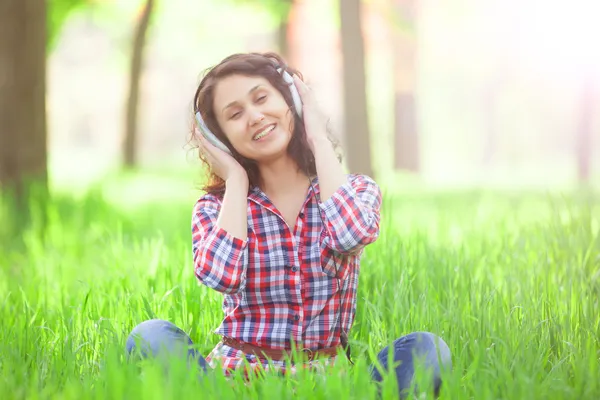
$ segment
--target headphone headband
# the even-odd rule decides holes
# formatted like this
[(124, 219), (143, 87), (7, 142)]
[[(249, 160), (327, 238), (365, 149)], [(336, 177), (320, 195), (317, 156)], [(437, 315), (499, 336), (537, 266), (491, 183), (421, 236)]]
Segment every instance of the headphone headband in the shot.
[(281, 74), (285, 82), (288, 83), (292, 97), (295, 109), (298, 115), (302, 118), (302, 104), (301, 99), (292, 77), (288, 72), (281, 67), (277, 67), (277, 71)]

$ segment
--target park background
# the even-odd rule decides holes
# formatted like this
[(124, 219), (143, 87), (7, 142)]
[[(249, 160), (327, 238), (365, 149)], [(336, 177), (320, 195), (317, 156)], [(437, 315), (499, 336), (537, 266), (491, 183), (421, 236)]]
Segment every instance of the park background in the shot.
[[(436, 1), (362, 1), (360, 12), (352, 9), (360, 2), (349, 2), (343, 16), (336, 1), (192, 1), (180, 0), (145, 2), (130, 0), (81, 1), (57, 0), (52, 35), (47, 58), (47, 130), (49, 165), (52, 183), (90, 182), (120, 168), (124, 161), (129, 97), (137, 92), (134, 129), (136, 139), (127, 157), (138, 167), (194, 171), (193, 157), (185, 148), (191, 121), (191, 100), (203, 71), (233, 52), (278, 50), (306, 76), (332, 121), (333, 132), (343, 140), (349, 162), (393, 186), (403, 178), (434, 186), (494, 186), (537, 189), (570, 187), (579, 181), (598, 180), (600, 141), (598, 88), (600, 56), (593, 39), (600, 34), (593, 16), (598, 9), (591, 1), (578, 0), (565, 9), (561, 2), (468, 0)], [(135, 46), (141, 50), (135, 86), (131, 86), (131, 67)], [(358, 80), (344, 89), (344, 72)], [(342, 17), (347, 18), (347, 36), (341, 34)], [(347, 106), (359, 114), (344, 117)], [(143, 24), (147, 5), (150, 23)], [(343, 37), (349, 44), (344, 58)], [(143, 32), (136, 45), (136, 30)]]
[[(0, 293), (5, 300), (1, 343), (9, 365), (15, 366), (0, 391), (20, 399), (45, 385), (47, 396), (102, 396), (102, 390), (90, 394), (70, 378), (113, 379), (98, 367), (110, 343), (118, 344), (135, 324), (151, 316), (170, 319), (185, 329), (206, 353), (215, 343), (209, 332), (219, 322), (220, 299), (194, 283), (189, 238), (191, 212), (202, 178), (201, 166), (188, 144), (192, 119), (191, 100), (204, 70), (235, 52), (277, 51), (302, 72), (331, 120), (334, 133), (342, 140), (348, 171), (369, 173), (379, 181), (387, 200), (382, 238), (365, 257), (365, 268), (354, 340), (360, 355), (409, 330), (422, 329), (442, 333), (455, 351), (457, 370), (451, 378), (446, 398), (543, 398), (593, 398), (600, 387), (586, 378), (597, 376), (599, 359), (600, 229), (597, 192), (600, 178), (600, 38), (599, 6), (595, 1), (483, 0), (264, 0), (6, 0), (0, 11), (0, 181), (2, 185), (2, 275)], [(142, 393), (159, 396), (173, 390), (115, 384), (112, 398)], [(516, 330), (533, 335), (531, 348), (512, 336)], [(102, 324), (109, 324), (117, 333), (112, 343)], [(474, 370), (485, 375), (487, 380), (475, 381)], [(61, 350), (47, 344), (66, 343)], [(32, 356), (38, 345), (47, 349)]]

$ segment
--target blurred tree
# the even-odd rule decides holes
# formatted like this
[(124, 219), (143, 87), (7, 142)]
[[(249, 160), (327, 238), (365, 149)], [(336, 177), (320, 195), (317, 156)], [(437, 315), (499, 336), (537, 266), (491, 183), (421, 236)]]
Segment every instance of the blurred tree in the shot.
[(394, 19), (392, 27), (394, 66), (395, 106), (394, 120), (395, 154), (395, 168), (418, 172), (420, 166), (418, 129), (417, 118), (416, 95), (417, 68), (416, 64), (417, 54), (417, 38), (416, 34), (417, 12), (417, 0), (393, 0), (393, 10), (392, 15)]
[(414, 172), (418, 172), (420, 167), (420, 151), (417, 118), (416, 95), (417, 69), (416, 63), (417, 57), (417, 37), (416, 32), (418, 0), (366, 0), (367, 3), (387, 19), (389, 31), (392, 41), (393, 64), (394, 100), (394, 164), (395, 168)]
[(367, 107), (365, 66), (364, 43), (361, 21), (361, 0), (345, 0), (339, 2), (341, 29), (341, 34), (343, 82), (344, 121), (348, 163), (348, 167), (351, 173), (360, 173), (373, 176)]
[(12, 193), (21, 217), (28, 218), (28, 208), (33, 185), (42, 189), (41, 197), (45, 198), (47, 182), (46, 106), (45, 102), (46, 88), (46, 51), (48, 35), (47, 30), (47, 4), (45, 0), (2, 0), (0, 4), (0, 167), (0, 185), (4, 194)]
[(123, 150), (123, 166), (127, 169), (134, 168), (137, 164), (138, 121), (139, 89), (141, 73), (143, 65), (143, 58), (148, 28), (154, 7), (154, 0), (146, 0), (141, 7), (140, 11), (136, 17), (136, 24), (134, 38), (132, 46), (132, 54), (130, 68), (130, 78), (129, 93), (127, 101), (126, 123)]
[(288, 34), (290, 14), (297, 0), (229, 0), (236, 4), (252, 4), (260, 7), (270, 13), (270, 15), (278, 22), (277, 36), (278, 52), (284, 59), (288, 60), (290, 55), (290, 46)]
[(279, 52), (284, 59), (289, 60), (290, 54), (290, 45), (288, 32), (289, 28), (290, 13), (293, 8), (295, 0), (282, 0), (273, 3), (277, 6), (271, 6), (278, 19), (278, 32), (277, 40)]
[(79, 6), (85, 4), (87, 0), (1, 0), (0, 6), (0, 186), (4, 195), (13, 202), (17, 212), (14, 214), (16, 229), (26, 225), (30, 217), (30, 208), (34, 202), (42, 206), (48, 195), (47, 137), (46, 96), (46, 55), (54, 48), (61, 29), (69, 14)]

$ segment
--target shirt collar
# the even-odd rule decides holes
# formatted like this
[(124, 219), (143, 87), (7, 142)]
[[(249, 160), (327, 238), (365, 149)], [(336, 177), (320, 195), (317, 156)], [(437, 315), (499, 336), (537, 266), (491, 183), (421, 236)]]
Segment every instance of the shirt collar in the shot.
[[(249, 195), (249, 199), (259, 204), (267, 207), (270, 202), (266, 194), (257, 186), (255, 186), (250, 189)], [(309, 187), (307, 194), (307, 198), (309, 198), (313, 195), (320, 195), (320, 189), (317, 176), (314, 176), (311, 180), (311, 184)]]

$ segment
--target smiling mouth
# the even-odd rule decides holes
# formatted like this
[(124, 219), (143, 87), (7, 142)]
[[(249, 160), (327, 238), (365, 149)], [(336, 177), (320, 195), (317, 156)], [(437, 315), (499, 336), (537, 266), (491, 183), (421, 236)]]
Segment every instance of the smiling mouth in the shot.
[(276, 124), (271, 124), (273, 125), (270, 125), (258, 133), (254, 135), (252, 139), (255, 141), (257, 141), (265, 137), (271, 133), (275, 128)]

